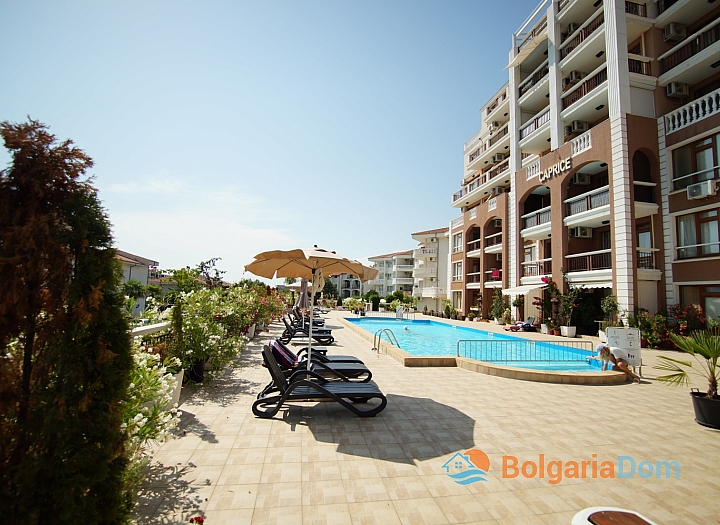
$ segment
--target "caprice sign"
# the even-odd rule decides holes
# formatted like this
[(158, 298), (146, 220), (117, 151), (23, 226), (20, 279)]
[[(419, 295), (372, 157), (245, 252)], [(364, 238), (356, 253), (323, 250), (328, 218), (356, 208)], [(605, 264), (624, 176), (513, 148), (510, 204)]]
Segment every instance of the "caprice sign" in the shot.
[(540, 172), (538, 176), (541, 183), (546, 181), (550, 179), (554, 176), (559, 175), (572, 169), (572, 157), (568, 157), (567, 159), (563, 160), (551, 167), (544, 170)]

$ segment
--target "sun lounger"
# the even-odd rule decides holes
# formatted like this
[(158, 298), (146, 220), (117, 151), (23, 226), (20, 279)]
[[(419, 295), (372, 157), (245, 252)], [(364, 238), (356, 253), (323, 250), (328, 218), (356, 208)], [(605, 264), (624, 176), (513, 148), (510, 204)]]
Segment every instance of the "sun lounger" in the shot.
[[(278, 390), (278, 394), (265, 396), (255, 401), (252, 407), (253, 412), (257, 417), (268, 418), (275, 416), (282, 406), (289, 402), (303, 402), (334, 401), (361, 417), (371, 417), (381, 412), (387, 406), (387, 400), (374, 382), (361, 383), (344, 381), (328, 381), (311, 370), (299, 370), (295, 372), (291, 381), (284, 376), (268, 345), (264, 345), (263, 350), (263, 359)], [(379, 400), (379, 405), (371, 405), (362, 411), (355, 404), (366, 403), (372, 400)]]
[[(309, 337), (309, 333), (307, 329), (296, 327), (289, 323), (285, 317), (281, 317), (286, 327), (285, 330), (279, 339), (286, 344), (295, 337)], [(312, 338), (323, 345), (331, 345), (334, 341), (331, 330), (318, 328), (313, 327)]]
[[(359, 362), (331, 362), (314, 359), (311, 362), (311, 369), (326, 379), (334, 379), (346, 381), (355, 380), (359, 380), (366, 382), (371, 379), (372, 374), (368, 368), (363, 364)], [(269, 345), (277, 362), (284, 374), (288, 377), (295, 371), (301, 367), (306, 367), (308, 361), (304, 360), (300, 360), (280, 342), (276, 341)]]
[[(309, 316), (303, 316), (300, 311), (298, 307), (293, 307), (291, 311), (292, 319), (292, 325), (303, 327), (309, 324)], [(313, 326), (321, 327), (325, 326), (325, 320), (321, 318), (313, 318)]]
[(503, 330), (509, 331), (513, 331), (513, 332), (522, 330), (525, 331), (537, 331), (533, 325), (535, 318), (532, 316), (528, 317), (526, 321), (520, 321), (515, 324), (505, 326)]
[(591, 507), (578, 512), (573, 518), (571, 524), (574, 525), (657, 525), (656, 523), (638, 513), (633, 511), (610, 507)]
[[(312, 360), (328, 363), (356, 363), (363, 364), (363, 361), (352, 355), (327, 355), (327, 349), (320, 347), (312, 347)], [(275, 341), (279, 345), (296, 360), (300, 361), (306, 356), (308, 348), (304, 347), (296, 353), (279, 340)]]

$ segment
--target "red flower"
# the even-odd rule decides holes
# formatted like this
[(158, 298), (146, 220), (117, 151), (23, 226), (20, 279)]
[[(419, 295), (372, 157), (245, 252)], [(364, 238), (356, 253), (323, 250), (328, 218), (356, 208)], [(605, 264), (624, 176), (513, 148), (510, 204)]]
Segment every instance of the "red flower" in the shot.
[(202, 525), (204, 524), (204, 518), (200, 516), (196, 516), (196, 517), (190, 519), (189, 523), (196, 523)]

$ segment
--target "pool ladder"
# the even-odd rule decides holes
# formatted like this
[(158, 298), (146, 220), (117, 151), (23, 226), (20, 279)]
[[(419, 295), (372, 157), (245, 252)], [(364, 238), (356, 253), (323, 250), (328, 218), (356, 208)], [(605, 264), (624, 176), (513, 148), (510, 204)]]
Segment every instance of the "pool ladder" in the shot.
[(374, 339), (372, 351), (377, 351), (379, 356), (380, 348), (380, 341), (384, 333), (390, 343), (399, 348), (400, 346), (396, 337), (391, 329), (384, 328), (377, 330), (374, 336)]

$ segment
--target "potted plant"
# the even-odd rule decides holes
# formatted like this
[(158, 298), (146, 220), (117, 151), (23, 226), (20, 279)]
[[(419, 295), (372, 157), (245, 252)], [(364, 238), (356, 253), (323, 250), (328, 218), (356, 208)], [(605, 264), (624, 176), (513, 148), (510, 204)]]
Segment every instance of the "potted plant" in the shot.
[(576, 335), (576, 326), (571, 325), (573, 311), (577, 307), (580, 296), (584, 291), (583, 285), (578, 287), (571, 284), (567, 276), (567, 274), (563, 269), (563, 275), (568, 287), (568, 291), (560, 296), (560, 315), (563, 320), (563, 324), (560, 328), (563, 336), (574, 338)]
[(426, 304), (423, 309), (423, 315), (427, 315), (428, 313), (428, 309)]
[(554, 319), (550, 318), (546, 320), (547, 334), (550, 335), (559, 335), (558, 322)]
[(508, 325), (512, 323), (512, 314), (510, 308), (506, 308), (503, 312), (502, 317), (502, 323), (506, 325)]
[(513, 307), (517, 308), (517, 311), (519, 319), (523, 319), (525, 318), (524, 313), (524, 308), (525, 296), (523, 295), (518, 295), (512, 303)]
[(690, 336), (685, 337), (670, 333), (670, 340), (682, 351), (694, 357), (696, 366), (690, 361), (685, 361), (667, 356), (659, 356), (660, 363), (654, 368), (667, 371), (672, 373), (656, 378), (673, 386), (689, 385), (690, 381), (689, 372), (692, 371), (707, 381), (707, 392), (702, 392), (692, 389), (690, 393), (692, 397), (696, 421), (701, 425), (720, 430), (720, 396), (718, 396), (718, 383), (720, 379), (720, 332), (716, 329), (708, 331), (693, 331)]
[(505, 303), (505, 295), (504, 297), (501, 290), (499, 287), (494, 289), (493, 295), (493, 299), (490, 312), (490, 316), (495, 319), (497, 324), (502, 324), (502, 317), (506, 306)]
[(470, 312), (467, 316), (467, 320), (472, 322), (475, 318), (476, 317), (474, 313), (472, 312)]

